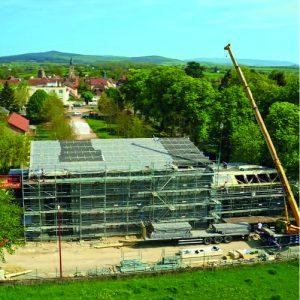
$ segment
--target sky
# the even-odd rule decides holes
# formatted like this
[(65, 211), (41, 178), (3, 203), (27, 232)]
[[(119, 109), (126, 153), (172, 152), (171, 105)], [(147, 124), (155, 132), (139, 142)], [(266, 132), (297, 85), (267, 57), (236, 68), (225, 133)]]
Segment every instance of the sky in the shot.
[(299, 63), (299, 13), (298, 0), (145, 0), (0, 0), (0, 23), (1, 27), (0, 50), (0, 56), (55, 50), (63, 52), (83, 54), (102, 55), (134, 56), (157, 55), (180, 59), (189, 59), (201, 57), (214, 58), (222, 58), (227, 57), (224, 46), (231, 42), (233, 52), (236, 58), (253, 59), (283, 60)]

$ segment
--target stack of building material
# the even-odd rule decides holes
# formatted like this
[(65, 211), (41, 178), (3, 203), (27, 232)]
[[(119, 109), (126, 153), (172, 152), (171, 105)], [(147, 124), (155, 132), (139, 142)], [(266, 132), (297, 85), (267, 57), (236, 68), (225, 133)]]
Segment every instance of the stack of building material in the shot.
[(163, 239), (182, 238), (187, 238), (192, 237), (192, 235), (191, 231), (192, 227), (188, 222), (173, 223), (169, 222), (171, 223), (151, 223), (151, 232), (149, 236), (152, 239)]
[(176, 269), (180, 267), (181, 267), (181, 261), (180, 257), (176, 256), (171, 256), (169, 257), (165, 257), (159, 262), (154, 265), (154, 270), (156, 271), (171, 270)]
[(180, 250), (177, 255), (178, 255), (182, 260), (183, 265), (202, 264), (204, 264), (210, 262), (217, 262), (222, 259), (223, 254), (223, 250), (218, 247), (214, 246), (212, 247), (196, 248)]
[(146, 263), (142, 263), (141, 261), (134, 259), (132, 260), (125, 260), (121, 261), (121, 265), (118, 268), (120, 272), (125, 273), (130, 272), (134, 272), (145, 271), (150, 270), (150, 266)]
[(245, 234), (249, 234), (251, 230), (251, 226), (247, 223), (240, 222), (242, 223), (227, 223), (213, 224), (212, 226), (214, 230), (216, 233), (225, 234), (234, 234), (236, 235), (241, 234), (239, 235)]

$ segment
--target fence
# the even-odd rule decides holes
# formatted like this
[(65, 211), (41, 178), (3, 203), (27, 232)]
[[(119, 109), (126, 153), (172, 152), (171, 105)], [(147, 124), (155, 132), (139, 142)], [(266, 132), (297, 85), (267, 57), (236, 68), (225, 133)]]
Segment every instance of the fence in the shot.
[[(174, 256), (174, 253), (166, 249), (162, 249), (161, 258), (158, 262), (150, 262), (142, 261), (143, 255), (143, 250), (139, 249), (130, 252), (122, 251), (119, 265), (114, 265), (96, 266), (93, 268), (86, 269), (77, 267), (63, 271), (63, 278), (67, 279), (99, 277), (109, 277), (133, 275), (137, 273), (148, 274), (158, 273), (172, 271), (182, 271), (194, 269), (214, 270), (220, 268), (224, 269), (246, 265), (251, 265), (259, 263), (272, 263), (282, 261), (286, 261), (295, 259), (299, 259), (299, 247), (290, 247), (281, 250), (268, 247), (261, 247), (254, 249), (249, 249), (249, 251), (259, 251), (267, 254), (267, 258), (265, 259), (261, 256), (257, 258), (249, 259), (237, 259), (225, 260), (224, 257), (217, 259), (210, 259), (204, 255), (196, 259), (183, 259), (178, 256)], [(37, 269), (31, 270), (31, 272), (15, 277), (9, 275), (3, 283), (16, 282), (20, 282), (24, 280), (35, 280), (60, 279), (60, 272), (59, 267), (45, 272)]]

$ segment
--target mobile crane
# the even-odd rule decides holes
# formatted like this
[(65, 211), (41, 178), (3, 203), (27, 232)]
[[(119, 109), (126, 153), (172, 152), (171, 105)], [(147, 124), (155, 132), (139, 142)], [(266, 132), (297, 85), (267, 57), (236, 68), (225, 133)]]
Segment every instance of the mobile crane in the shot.
[(224, 50), (227, 50), (234, 66), (242, 83), (248, 99), (249, 99), (250, 103), (255, 114), (256, 119), (266, 142), (276, 168), (280, 178), (281, 183), (283, 187), (290, 207), (294, 218), (295, 218), (296, 225), (291, 224), (288, 209), (285, 203), (285, 217), (276, 221), (276, 232), (266, 228), (262, 231), (262, 238), (267, 241), (268, 244), (276, 244), (278, 245), (283, 242), (289, 244), (299, 243), (300, 217), (300, 212), (287, 178), (272, 141), (267, 129), (256, 104), (249, 86), (246, 80), (240, 67), (235, 59), (231, 50), (231, 45), (229, 44), (224, 47)]

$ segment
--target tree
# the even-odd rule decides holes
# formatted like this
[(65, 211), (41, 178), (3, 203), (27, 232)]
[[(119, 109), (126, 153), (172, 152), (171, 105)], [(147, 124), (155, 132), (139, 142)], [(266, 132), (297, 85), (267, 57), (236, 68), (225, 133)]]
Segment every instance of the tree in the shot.
[(204, 77), (204, 73), (205, 67), (201, 66), (200, 63), (199, 63), (192, 61), (193, 62), (188, 62), (184, 70), (185, 70), (185, 73), (190, 76), (196, 78), (200, 78)]
[(83, 98), (86, 103), (87, 106), (89, 102), (92, 101), (93, 97), (93, 95), (91, 91), (85, 91), (81, 93), (81, 97)]
[(28, 85), (24, 82), (20, 82), (14, 91), (15, 99), (15, 104), (17, 108), (17, 111), (20, 111), (26, 104), (28, 100), (29, 96)]
[(86, 91), (90, 91), (89, 87), (88, 86), (84, 80), (85, 79), (81, 79), (79, 80), (78, 91), (80, 94)]
[(10, 112), (17, 111), (18, 111), (16, 106), (15, 101), (14, 91), (9, 85), (7, 81), (4, 84), (3, 88), (0, 93), (0, 106), (4, 107), (10, 111)]
[(54, 139), (65, 140), (70, 140), (74, 138), (74, 133), (72, 128), (69, 123), (69, 121), (64, 115), (64, 108), (62, 100), (54, 93), (50, 93), (46, 99), (43, 103), (40, 114), (43, 121), (50, 122), (51, 126), (52, 136)]
[(29, 139), (25, 136), (21, 135), (17, 135), (12, 132), (7, 128), (3, 126), (0, 126), (0, 173), (6, 173), (11, 168), (18, 168), (22, 167), (27, 164), (28, 160), (29, 150)]
[(63, 116), (56, 116), (52, 119), (51, 126), (53, 137), (54, 139), (63, 140), (73, 140), (74, 138), (74, 133), (72, 128), (69, 123), (69, 120), (67, 119)]
[(1, 210), (0, 217), (0, 257), (3, 262), (5, 261), (4, 257), (5, 251), (10, 254), (14, 252), (17, 247), (23, 244), (24, 230), (21, 222), (22, 216), (22, 211), (21, 207), (14, 203), (14, 198), (12, 192), (0, 189), (0, 212)]
[(111, 98), (106, 95), (106, 93), (102, 93), (101, 97), (100, 98), (97, 103), (99, 112), (103, 114), (109, 121), (111, 123), (113, 119), (116, 115), (118, 112), (118, 108), (117, 103), (114, 102)]
[(26, 110), (27, 116), (31, 121), (38, 123), (42, 121), (41, 111), (44, 103), (48, 96), (48, 95), (45, 91), (41, 90), (37, 90), (29, 99)]
[(286, 81), (284, 72), (275, 70), (274, 70), (269, 74), (268, 78), (269, 78), (277, 82), (278, 86), (284, 86), (286, 85)]
[[(286, 169), (288, 174), (293, 177), (298, 177), (299, 167), (299, 107), (291, 103), (285, 102), (276, 102), (270, 107), (268, 115), (266, 119), (266, 124), (270, 134), (278, 155), (283, 165)], [(268, 159), (270, 162), (270, 157), (268, 154)]]
[(230, 141), (232, 150), (230, 154), (230, 160), (233, 161), (244, 162), (258, 164), (261, 162), (263, 151), (264, 141), (258, 125), (252, 121), (248, 121), (242, 124), (241, 124), (231, 133), (230, 137)]
[(42, 107), (40, 111), (40, 115), (43, 121), (50, 122), (57, 116), (63, 116), (64, 112), (64, 108), (62, 100), (54, 93), (50, 93), (52, 94), (49, 94), (43, 103)]

